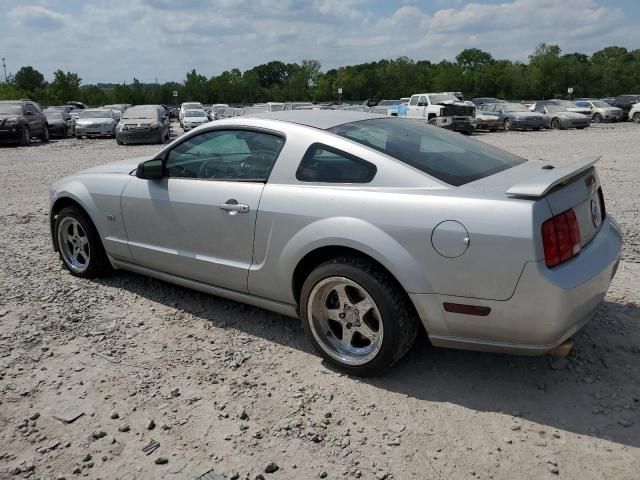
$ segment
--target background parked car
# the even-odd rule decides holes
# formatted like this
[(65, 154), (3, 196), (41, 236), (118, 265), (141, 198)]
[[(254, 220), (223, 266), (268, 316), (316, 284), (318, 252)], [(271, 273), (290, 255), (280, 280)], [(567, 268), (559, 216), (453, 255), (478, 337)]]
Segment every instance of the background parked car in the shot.
[(179, 120), (180, 126), (183, 126), (183, 119), (185, 111), (188, 110), (198, 109), (203, 110), (203, 105), (199, 102), (185, 102), (181, 104), (179, 114)]
[(582, 106), (584, 107), (579, 106), (573, 101), (557, 99), (554, 99), (549, 102), (552, 104), (563, 107), (568, 111), (581, 114), (586, 116), (590, 118), (591, 116), (591, 108)]
[(601, 98), (600, 100), (610, 105), (611, 106), (613, 106), (615, 102), (615, 97), (604, 97), (606, 98)]
[(117, 115), (111, 109), (86, 109), (81, 112), (78, 119), (75, 123), (75, 134), (76, 138), (91, 137), (115, 137), (115, 130), (119, 120)]
[(44, 142), (48, 142), (50, 137), (47, 119), (41, 108), (37, 103), (30, 100), (10, 100), (6, 101), (0, 101), (0, 142), (5, 143), (18, 143), (23, 146), (29, 145), (33, 137), (38, 137)]
[(635, 103), (637, 104), (633, 105), (628, 113), (628, 117), (630, 121), (631, 120), (636, 123), (640, 123), (640, 103)]
[(75, 123), (69, 114), (63, 110), (50, 110), (48, 109), (44, 111), (46, 116), (51, 136), (62, 137), (66, 137), (74, 135), (74, 127)]
[(474, 98), (470, 101), (475, 105), (478, 106), (486, 104), (501, 103), (507, 103), (506, 101), (491, 97), (477, 97), (479, 98)]
[(623, 120), (629, 120), (629, 111), (631, 110), (632, 106), (640, 102), (640, 94), (624, 94), (616, 97), (612, 106), (619, 108), (623, 111)]
[(528, 129), (539, 130), (544, 127), (544, 119), (540, 113), (530, 111), (526, 106), (518, 103), (496, 103), (492, 104), (484, 104), (479, 107), (482, 114), (492, 116), (497, 120), (506, 131), (521, 129)]
[(101, 108), (116, 110), (118, 111), (122, 114), (127, 108), (131, 107), (131, 104), (114, 104), (110, 105), (106, 105)]
[(574, 102), (579, 107), (588, 108), (591, 113), (591, 119), (593, 123), (609, 122), (616, 122), (622, 120), (623, 113), (621, 109), (616, 107), (613, 107), (605, 102), (600, 100), (590, 99), (581, 99)]
[(170, 136), (169, 122), (163, 118), (164, 113), (164, 109), (157, 105), (152, 106), (138, 106), (127, 109), (123, 114), (121, 120), (116, 129), (116, 140), (119, 145), (135, 143), (164, 143)]
[(183, 127), (184, 131), (188, 131), (210, 121), (209, 117), (205, 111), (197, 109), (191, 110), (185, 110), (183, 117)]
[(567, 129), (572, 128), (583, 129), (589, 126), (591, 122), (591, 118), (582, 114), (568, 111), (565, 107), (552, 104), (537, 104), (535, 107), (535, 111), (542, 113), (544, 117), (545, 125), (547, 128), (556, 129)]

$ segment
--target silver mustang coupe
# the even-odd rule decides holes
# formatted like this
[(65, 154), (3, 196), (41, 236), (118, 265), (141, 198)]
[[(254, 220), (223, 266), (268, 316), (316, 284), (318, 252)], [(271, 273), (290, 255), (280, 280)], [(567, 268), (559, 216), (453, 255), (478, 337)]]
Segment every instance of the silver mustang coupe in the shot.
[(311, 342), (326, 361), (350, 373), (362, 375), (381, 372), (406, 354), (423, 325), (433, 346), (540, 355), (561, 346), (591, 318), (604, 297), (620, 258), (622, 239), (616, 223), (606, 211), (594, 157), (558, 165), (528, 160), (419, 121), (351, 111), (300, 110), (266, 113), (208, 123), (173, 141), (154, 156), (104, 165), (78, 173), (50, 186), (52, 241), (68, 271), (80, 277), (96, 277), (114, 268), (132, 271), (301, 319)]

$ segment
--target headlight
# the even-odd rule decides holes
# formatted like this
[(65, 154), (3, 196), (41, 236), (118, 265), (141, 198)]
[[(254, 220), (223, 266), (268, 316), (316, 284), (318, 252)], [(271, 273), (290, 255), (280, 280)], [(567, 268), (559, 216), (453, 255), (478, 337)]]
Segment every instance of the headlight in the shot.
[(17, 125), (18, 123), (18, 118), (9, 118), (8, 120), (7, 118), (5, 125), (8, 126)]
[(159, 127), (159, 123), (157, 122), (153, 122), (150, 126), (151, 129), (157, 129)]

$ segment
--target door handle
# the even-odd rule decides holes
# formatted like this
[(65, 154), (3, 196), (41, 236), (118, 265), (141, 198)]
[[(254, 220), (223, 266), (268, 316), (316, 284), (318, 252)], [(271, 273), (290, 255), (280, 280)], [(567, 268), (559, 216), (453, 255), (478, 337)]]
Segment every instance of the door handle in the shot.
[(248, 213), (250, 209), (248, 205), (238, 203), (236, 199), (231, 199), (223, 204), (219, 204), (218, 207), (222, 210), (227, 211), (230, 215), (234, 215), (238, 213)]

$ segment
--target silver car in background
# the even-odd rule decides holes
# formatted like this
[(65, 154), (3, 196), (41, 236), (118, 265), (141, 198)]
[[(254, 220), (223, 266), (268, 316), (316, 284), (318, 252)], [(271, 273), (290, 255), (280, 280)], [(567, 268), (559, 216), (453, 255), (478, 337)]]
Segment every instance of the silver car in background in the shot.
[(621, 108), (613, 107), (604, 101), (592, 99), (582, 99), (574, 101), (578, 107), (590, 109), (591, 122), (595, 123), (610, 122), (615, 122), (622, 121), (623, 117), (623, 112)]
[(533, 111), (541, 113), (543, 115), (545, 127), (548, 128), (558, 130), (563, 130), (572, 128), (583, 129), (590, 126), (591, 122), (591, 118), (579, 113), (568, 111), (566, 108), (549, 103), (547, 104), (536, 104)]
[(65, 267), (74, 275), (93, 278), (117, 267), (302, 319), (311, 343), (327, 362), (353, 374), (377, 374), (402, 358), (413, 344), (419, 328), (424, 327), (433, 346), (540, 355), (562, 344), (591, 318), (602, 301), (618, 265), (622, 244), (619, 228), (605, 209), (604, 197), (593, 157), (560, 164), (527, 160), (466, 137), (417, 121), (359, 112), (303, 110), (260, 114), (208, 123), (176, 139), (153, 156), (93, 167), (50, 186), (50, 222), (53, 241)]
[(120, 122), (116, 131), (116, 140), (119, 145), (138, 143), (163, 143), (170, 139), (170, 133), (169, 120), (165, 113), (164, 108), (158, 105), (147, 105), (128, 108), (122, 115)]
[(110, 109), (85, 109), (80, 112), (78, 118), (75, 123), (75, 134), (76, 138), (91, 137), (115, 137), (116, 127), (119, 121), (119, 117)]
[(182, 123), (183, 123), (183, 128), (185, 132), (190, 130), (210, 121), (210, 119), (205, 110), (199, 109), (189, 109), (184, 112)]

